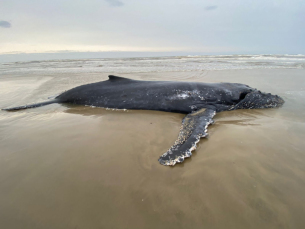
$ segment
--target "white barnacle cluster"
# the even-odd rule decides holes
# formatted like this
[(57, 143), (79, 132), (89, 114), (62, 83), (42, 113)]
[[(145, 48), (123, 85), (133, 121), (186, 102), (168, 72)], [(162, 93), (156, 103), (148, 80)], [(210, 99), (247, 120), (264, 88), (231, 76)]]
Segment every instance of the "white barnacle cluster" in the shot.
[(176, 93), (176, 94), (172, 96), (172, 99), (185, 99), (191, 96), (191, 95), (190, 91), (184, 91), (177, 89), (173, 91)]
[(180, 93), (182, 94), (178, 94), (177, 97), (180, 98), (185, 99), (189, 97), (190, 95), (187, 93)]
[(183, 91), (183, 90), (176, 89), (175, 92), (177, 93), (173, 96), (171, 97), (174, 99), (186, 99), (186, 98), (198, 96), (201, 100), (205, 100), (205, 98), (201, 95), (200, 91), (196, 90), (189, 91), (187, 90)]
[(85, 105), (83, 106), (94, 108), (96, 108), (96, 106), (90, 105)]
[(198, 96), (201, 100), (205, 100), (205, 98), (201, 95), (200, 91), (196, 90), (193, 90), (192, 93), (192, 95)]
[(117, 111), (123, 111), (126, 112), (124, 111), (128, 112), (128, 110), (127, 109), (123, 109), (111, 108), (105, 108), (106, 110)]
[[(117, 111), (124, 111), (128, 112), (128, 110), (127, 109), (123, 109), (111, 108), (105, 108), (106, 110)], [(99, 108), (99, 107), (91, 105), (85, 105), (85, 106), (93, 108)]]

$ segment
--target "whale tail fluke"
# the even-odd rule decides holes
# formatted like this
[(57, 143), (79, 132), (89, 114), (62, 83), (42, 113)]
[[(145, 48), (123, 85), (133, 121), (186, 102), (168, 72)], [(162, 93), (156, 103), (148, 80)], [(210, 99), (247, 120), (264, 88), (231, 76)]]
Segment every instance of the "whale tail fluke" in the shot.
[(9, 111), (16, 111), (18, 110), (32, 108), (39, 107), (51, 104), (56, 103), (59, 101), (55, 99), (52, 100), (39, 103), (32, 104), (28, 105), (21, 106), (9, 108), (0, 109), (2, 110)]

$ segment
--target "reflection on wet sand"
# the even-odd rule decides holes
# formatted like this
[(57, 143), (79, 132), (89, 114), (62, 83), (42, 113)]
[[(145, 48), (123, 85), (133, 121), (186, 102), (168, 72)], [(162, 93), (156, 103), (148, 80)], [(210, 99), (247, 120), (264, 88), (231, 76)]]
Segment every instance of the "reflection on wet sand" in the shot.
[[(303, 213), (305, 209), (305, 158), (304, 149), (305, 128), (304, 111), (298, 106), (303, 100), (297, 96), (295, 102), (289, 102), (279, 109), (253, 110), (239, 110), (219, 113), (215, 117), (215, 124), (209, 127), (209, 138), (201, 140), (191, 158), (174, 167), (161, 166), (158, 161), (159, 156), (167, 150), (177, 138), (183, 114), (152, 111), (120, 110), (114, 111), (101, 108), (55, 104), (48, 106), (11, 113), (0, 112), (0, 221), (3, 228), (174, 228), (303, 228), (305, 224)], [(47, 96), (55, 91), (56, 81), (47, 81), (53, 85), (40, 85), (35, 91), (43, 91), (40, 87), (51, 89), (42, 93)], [(226, 74), (222, 72), (209, 73), (211, 82), (214, 77), (223, 82)], [(258, 74), (247, 71), (247, 81), (254, 81)], [(230, 81), (238, 81), (245, 72), (235, 72), (236, 77)], [(275, 69), (264, 72), (264, 77), (278, 73)], [(286, 78), (282, 78), (282, 83), (279, 87), (285, 88)], [(160, 78), (162, 74), (150, 73), (154, 78)], [(31, 95), (26, 102), (34, 102)], [(289, 97), (284, 97), (289, 101), (294, 101)]]

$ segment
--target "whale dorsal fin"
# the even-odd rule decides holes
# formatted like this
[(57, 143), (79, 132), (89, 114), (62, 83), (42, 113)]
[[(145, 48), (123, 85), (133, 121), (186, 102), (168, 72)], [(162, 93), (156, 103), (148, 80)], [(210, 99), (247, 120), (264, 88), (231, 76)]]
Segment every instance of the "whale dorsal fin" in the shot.
[(127, 78), (111, 75), (110, 75), (108, 76), (110, 81), (118, 81), (125, 80), (123, 81), (128, 80), (132, 80)]

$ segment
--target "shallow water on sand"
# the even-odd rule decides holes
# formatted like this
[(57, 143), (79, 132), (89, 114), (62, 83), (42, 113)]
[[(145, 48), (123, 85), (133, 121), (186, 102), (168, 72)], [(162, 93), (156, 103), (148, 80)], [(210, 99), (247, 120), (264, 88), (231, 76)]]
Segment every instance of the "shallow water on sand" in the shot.
[[(208, 131), (210, 135), (208, 139), (202, 139), (193, 155), (182, 164), (170, 167), (160, 165), (158, 159), (174, 142), (178, 134), (183, 114), (148, 111), (117, 111), (79, 106), (53, 104), (48, 106), (14, 112), (0, 111), (0, 220), (1, 228), (147, 228), (305, 228), (305, 195), (305, 92), (304, 69), (257, 69), (251, 70), (198, 71), (188, 72), (145, 73), (120, 74), (135, 79), (200, 81), (205, 82), (233, 82), (244, 83), (261, 90), (282, 96), (286, 102), (283, 107), (278, 109), (242, 110), (218, 113), (214, 118), (215, 124), (209, 127)], [(13, 74), (2, 75), (0, 79), (0, 107), (13, 106), (42, 101), (63, 91), (82, 84), (107, 79), (107, 73), (98, 74), (94, 73), (83, 74), (62, 72), (41, 75)]]

